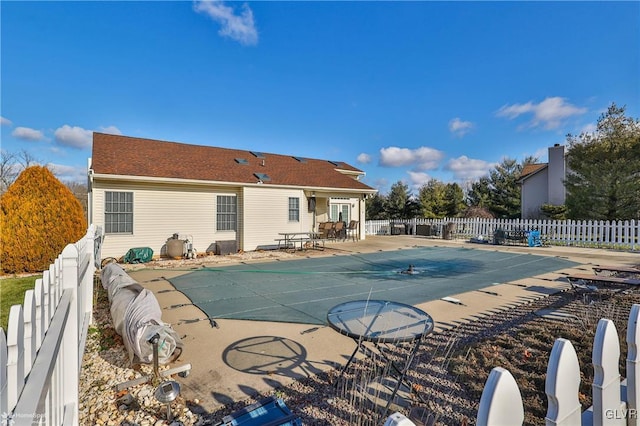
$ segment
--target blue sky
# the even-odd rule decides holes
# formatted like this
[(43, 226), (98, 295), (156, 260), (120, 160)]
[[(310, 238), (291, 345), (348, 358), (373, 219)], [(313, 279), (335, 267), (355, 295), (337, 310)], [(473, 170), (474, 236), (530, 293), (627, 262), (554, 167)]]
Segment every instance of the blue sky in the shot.
[(545, 162), (547, 146), (566, 142), (565, 134), (592, 130), (598, 118), (609, 104), (626, 105), (628, 116), (640, 117), (640, 2), (469, 2), (259, 1), (255, 2), (1, 1), (1, 149), (14, 153), (24, 150), (43, 163), (49, 164), (62, 180), (85, 180), (92, 131), (348, 162), (366, 172), (365, 182), (385, 193), (400, 179), (414, 190), (431, 178), (462, 184), (481, 177), (505, 157), (521, 160), (530, 154)]

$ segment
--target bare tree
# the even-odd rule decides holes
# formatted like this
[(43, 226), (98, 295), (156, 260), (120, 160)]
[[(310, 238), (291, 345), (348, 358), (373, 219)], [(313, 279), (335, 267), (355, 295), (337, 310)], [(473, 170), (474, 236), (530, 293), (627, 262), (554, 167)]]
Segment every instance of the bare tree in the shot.
[(12, 183), (14, 182), (18, 175), (20, 170), (17, 162), (15, 154), (9, 152), (4, 150), (0, 150), (0, 194), (3, 194)]
[(88, 206), (88, 191), (87, 184), (82, 183), (73, 181), (69, 182), (63, 182), (70, 190), (73, 194), (78, 200), (82, 206), (86, 217), (87, 214)]
[(31, 166), (41, 164), (41, 162), (34, 156), (25, 149), (24, 148), (15, 156), (17, 161), (21, 165), (21, 171)]

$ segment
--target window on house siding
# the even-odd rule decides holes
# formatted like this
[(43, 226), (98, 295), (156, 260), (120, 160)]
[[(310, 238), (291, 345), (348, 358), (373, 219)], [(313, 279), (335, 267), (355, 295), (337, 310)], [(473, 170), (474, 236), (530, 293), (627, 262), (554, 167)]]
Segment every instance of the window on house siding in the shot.
[(237, 200), (236, 196), (225, 196), (219, 195), (217, 198), (217, 230), (221, 231), (228, 230), (236, 231), (237, 215)]
[(105, 194), (105, 233), (111, 234), (118, 233), (133, 233), (133, 192), (115, 192), (107, 191)]
[(299, 222), (300, 216), (299, 198), (295, 197), (291, 197), (290, 196), (288, 206), (289, 204), (289, 221), (298, 222)]

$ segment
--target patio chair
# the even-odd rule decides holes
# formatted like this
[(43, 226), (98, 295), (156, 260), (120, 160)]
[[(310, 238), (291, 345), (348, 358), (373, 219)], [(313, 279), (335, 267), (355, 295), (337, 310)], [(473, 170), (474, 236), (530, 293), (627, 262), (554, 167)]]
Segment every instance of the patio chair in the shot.
[(345, 223), (340, 221), (336, 222), (333, 229), (334, 233), (334, 238), (337, 239), (346, 239), (346, 234)]
[(319, 226), (319, 233), (321, 236), (321, 238), (326, 239), (335, 238), (335, 233), (334, 228), (335, 224), (332, 222), (322, 222)]
[(353, 220), (351, 220), (346, 230), (347, 234), (347, 238), (351, 237), (353, 241), (357, 241), (357, 239), (359, 239), (358, 231), (358, 227), (359, 221)]

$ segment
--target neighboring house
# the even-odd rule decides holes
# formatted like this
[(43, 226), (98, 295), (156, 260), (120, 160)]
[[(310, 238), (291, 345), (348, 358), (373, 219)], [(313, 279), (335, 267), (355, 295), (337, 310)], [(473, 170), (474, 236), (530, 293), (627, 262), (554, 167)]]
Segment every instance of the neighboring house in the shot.
[(103, 227), (106, 235), (102, 248), (102, 257), (122, 257), (130, 248), (151, 247), (155, 257), (166, 255), (166, 241), (177, 233), (182, 240), (188, 235), (198, 253), (214, 251), (217, 242), (235, 242), (234, 249), (248, 251), (274, 246), (280, 233), (317, 231), (319, 222), (343, 220), (348, 223), (351, 219), (359, 221), (358, 236), (364, 240), (365, 199), (378, 191), (359, 181), (364, 172), (345, 163), (300, 157), (162, 141), (98, 133), (94, 133), (92, 157), (89, 161), (89, 222)]
[(522, 172), (519, 182), (521, 186), (521, 219), (534, 219), (541, 218), (542, 214), (540, 209), (543, 204), (560, 205), (565, 204), (566, 194), (564, 183), (566, 172), (566, 168), (564, 146), (557, 144), (548, 148), (548, 163), (533, 164), (525, 165)]

